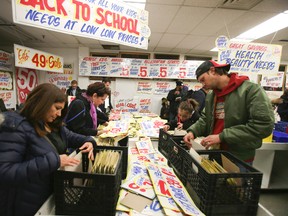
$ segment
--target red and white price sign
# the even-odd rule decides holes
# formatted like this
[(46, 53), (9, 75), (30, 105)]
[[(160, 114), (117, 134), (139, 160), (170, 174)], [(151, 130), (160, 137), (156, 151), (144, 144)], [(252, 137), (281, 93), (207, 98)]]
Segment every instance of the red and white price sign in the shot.
[(187, 67), (180, 67), (179, 70), (179, 74), (178, 78), (182, 79), (185, 78), (186, 78), (186, 73), (187, 75), (186, 68)]
[(62, 57), (30, 48), (14, 44), (15, 62), (15, 66), (19, 67), (36, 69), (39, 70), (51, 71), (52, 72), (63, 73), (63, 65), (64, 65)]
[(25, 102), (28, 94), (37, 86), (38, 81), (36, 72), (34, 69), (22, 68), (16, 68), (16, 81), (18, 96), (18, 103), (20, 104)]
[(140, 66), (139, 68), (138, 77), (144, 78), (148, 77), (149, 73), (148, 72), (148, 67), (146, 66)]
[(160, 67), (159, 68), (159, 78), (166, 78), (167, 76), (167, 67), (162, 66)]

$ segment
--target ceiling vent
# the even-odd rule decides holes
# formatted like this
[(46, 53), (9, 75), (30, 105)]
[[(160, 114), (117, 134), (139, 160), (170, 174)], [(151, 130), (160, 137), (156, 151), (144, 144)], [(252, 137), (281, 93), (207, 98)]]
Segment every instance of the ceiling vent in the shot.
[(120, 46), (118, 45), (102, 45), (103, 49), (110, 50), (120, 50)]
[(232, 9), (245, 10), (249, 10), (251, 9), (258, 4), (264, 0), (223, 0), (223, 2), (219, 7), (219, 8)]

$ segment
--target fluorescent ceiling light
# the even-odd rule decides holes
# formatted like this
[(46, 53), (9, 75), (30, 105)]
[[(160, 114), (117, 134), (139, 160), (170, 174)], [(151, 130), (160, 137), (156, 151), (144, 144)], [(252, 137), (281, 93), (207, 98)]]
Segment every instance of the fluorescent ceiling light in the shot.
[(140, 9), (143, 9), (144, 11), (146, 4), (146, 0), (123, 0), (124, 2)]
[[(288, 21), (287, 23), (288, 17), (288, 10), (287, 10), (258, 25), (243, 33), (232, 39), (230, 40), (233, 41), (237, 41), (250, 42), (257, 39), (265, 36), (277, 31), (285, 28), (288, 27)], [(218, 51), (217, 47), (214, 48), (209, 51)]]

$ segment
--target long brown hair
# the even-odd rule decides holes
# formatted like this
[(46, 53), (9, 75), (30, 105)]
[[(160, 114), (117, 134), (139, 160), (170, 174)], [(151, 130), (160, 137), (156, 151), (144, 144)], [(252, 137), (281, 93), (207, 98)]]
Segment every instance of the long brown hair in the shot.
[(23, 108), (20, 113), (22, 116), (26, 117), (28, 121), (32, 124), (36, 132), (40, 136), (45, 136), (47, 133), (44, 127), (44, 120), (48, 112), (53, 104), (60, 102), (65, 102), (65, 106), (61, 113), (61, 116), (56, 118), (53, 122), (48, 124), (52, 130), (58, 130), (63, 123), (63, 119), (67, 112), (67, 98), (65, 94), (56, 86), (52, 84), (48, 83), (44, 83), (37, 86), (29, 93)]

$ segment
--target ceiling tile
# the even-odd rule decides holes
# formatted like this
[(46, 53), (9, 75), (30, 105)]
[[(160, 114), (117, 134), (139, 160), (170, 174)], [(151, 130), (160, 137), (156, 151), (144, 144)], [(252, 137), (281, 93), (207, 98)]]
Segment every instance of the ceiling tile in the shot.
[(191, 33), (192, 34), (196, 35), (211, 36), (215, 36), (215, 32), (219, 31), (220, 29), (225, 28), (225, 23), (228, 24), (239, 17), (245, 13), (244, 11), (238, 10), (218, 9), (214, 9), (206, 18), (200, 22), (196, 28), (195, 27)]
[(220, 1), (218, 0), (185, 0), (184, 3), (184, 5), (187, 5), (197, 7), (203, 7), (216, 8)]
[(162, 47), (168, 47), (173, 48), (182, 41), (185, 36), (184, 34), (164, 34), (160, 41), (159, 42), (157, 46)]
[(171, 22), (175, 16), (179, 8), (179, 6), (156, 5), (149, 4), (146, 5), (146, 10), (150, 11), (149, 12), (149, 25), (151, 32), (155, 32), (159, 33), (166, 32), (167, 29)]
[(151, 35), (149, 39), (148, 46), (149, 47), (153, 46), (153, 47), (157, 46), (157, 45), (162, 37), (163, 37), (164, 34), (162, 33), (155, 33), (151, 34)]
[(184, 40), (183, 40), (178, 44), (176, 48), (181, 49), (186, 49), (184, 48), (192, 49), (196, 46), (203, 41), (207, 39), (208, 38), (204, 36), (200, 36), (190, 35), (186, 37), (185, 36)]
[(192, 31), (199, 23), (200, 22), (205, 19), (205, 17), (213, 10), (210, 8), (203, 8), (189, 7), (185, 6), (187, 7), (181, 7), (178, 12), (176, 16), (173, 20), (167, 31), (169, 33), (184, 33), (186, 34)]
[[(185, 0), (147, 0), (146, 3), (147, 5), (147, 3), (150, 4), (155, 4), (170, 5), (182, 5), (184, 1)], [(146, 9), (147, 11), (147, 8)]]

